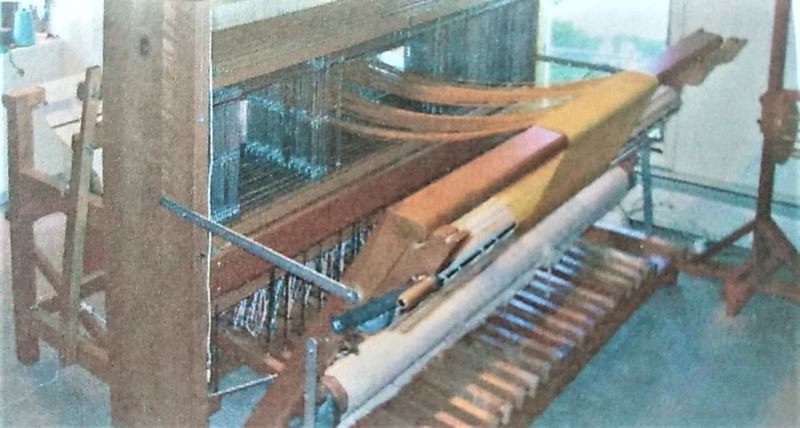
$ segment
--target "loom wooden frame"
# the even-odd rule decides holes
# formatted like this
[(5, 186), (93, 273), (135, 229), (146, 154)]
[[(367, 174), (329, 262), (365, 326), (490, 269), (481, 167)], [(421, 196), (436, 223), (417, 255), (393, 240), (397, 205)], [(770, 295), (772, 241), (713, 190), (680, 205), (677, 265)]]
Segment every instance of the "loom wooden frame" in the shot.
[[(165, 194), (200, 213), (207, 213), (210, 89), (248, 79), (380, 37), (409, 25), (409, 16), (389, 14), (385, 25), (364, 25), (365, 33), (306, 51), (297, 48), (291, 57), (257, 51), (256, 63), (224, 73), (224, 77), (211, 76), (212, 44), (218, 53), (223, 46), (211, 41), (209, 0), (105, 0), (103, 110), (102, 138), (104, 151), (105, 198), (89, 195), (85, 177), (90, 164), (80, 161), (70, 193), (33, 168), (33, 109), (44, 101), (44, 91), (36, 88), (16, 92), (4, 98), (9, 114), (9, 149), (11, 188), (9, 213), (12, 245), (17, 256), (12, 261), (17, 352), (19, 360), (29, 365), (39, 360), (39, 338), (60, 348), (67, 364), (78, 363), (109, 383), (111, 394), (111, 415), (114, 426), (204, 425), (215, 400), (208, 398), (207, 383), (210, 312), (215, 298), (243, 284), (247, 286), (267, 273), (270, 267), (233, 247), (211, 257), (208, 234), (161, 209), (157, 201)], [(489, 141), (464, 145), (436, 145), (414, 153), (410, 159), (337, 194), (307, 206), (299, 206), (286, 217), (253, 231), (252, 237), (291, 255), (314, 245), (350, 222), (393, 202), (489, 147)], [(79, 253), (89, 275), (69, 275), (69, 290), (59, 290), (70, 298), (60, 302), (36, 302), (35, 268), (54, 284), (65, 281), (33, 246), (33, 225), (36, 219), (57, 211), (68, 212), (73, 237), (86, 227), (86, 241), (103, 243), (84, 247), (99, 249), (99, 254), (83, 252), (79, 240), (66, 254), (74, 273)], [(410, 0), (380, 2), (344, 1), (281, 18), (285, 25), (272, 27), (264, 34), (274, 41), (286, 40), (286, 33), (308, 34), (305, 22), (324, 12), (338, 17), (367, 2), (404, 11)], [(97, 289), (106, 292), (108, 331), (105, 335), (74, 306)], [(419, 18), (419, 24), (487, 1), (475, 0)], [(74, 160), (81, 159), (91, 138), (76, 139)], [(103, 252), (111, 256), (101, 271), (95, 269)], [(78, 321), (93, 335), (75, 334)], [(68, 326), (54, 313), (62, 307)], [(368, 15), (375, 22), (381, 23), (381, 14)], [(209, 284), (210, 292), (197, 284)], [(374, 192), (389, 187), (393, 192)], [(299, 224), (314, 225), (301, 230)]]
[[(79, 364), (110, 385), (112, 424), (127, 426), (170, 425), (203, 425), (218, 401), (207, 393), (209, 294), (196, 284), (207, 284), (211, 271), (221, 271), (222, 287), (211, 290), (245, 289), (270, 268), (232, 247), (211, 258), (208, 253), (210, 243), (207, 234), (161, 209), (157, 201), (163, 193), (201, 213), (207, 212), (209, 118), (212, 50), (209, 0), (149, 0), (142, 2), (105, 0), (103, 110), (102, 137), (94, 138), (94, 122), (74, 144), (71, 190), (33, 168), (33, 110), (45, 101), (44, 89), (32, 88), (8, 94), (3, 100), (9, 111), (9, 152), (12, 187), (8, 214), (14, 251), (12, 271), (18, 360), (28, 365), (38, 362), (40, 339), (58, 349), (65, 364)], [(354, 220), (370, 214), (490, 147), (494, 141), (478, 141), (458, 146), (437, 145), (405, 147), (372, 161), (372, 171), (397, 159), (407, 159), (341, 193), (310, 204), (296, 204), (276, 221), (258, 225), (258, 217), (246, 224), (257, 239), (271, 243), (280, 236), (279, 249), (293, 255), (321, 241)], [(66, 212), (69, 224), (63, 270), (71, 286), (62, 291), (62, 274), (34, 247), (33, 230), (35, 221), (54, 212)], [(292, 68), (307, 59), (339, 51), (391, 33), (396, 26), (408, 26), (408, 16), (400, 14), (392, 24), (364, 26), (371, 30), (344, 45), (304, 52), (279, 68)], [(105, 197), (88, 193), (88, 175), (91, 167), (84, 155), (89, 139), (93, 145), (104, 140)], [(281, 32), (308, 34), (302, 23), (319, 13), (340, 14), (364, 4), (359, 0), (350, 0), (337, 5), (291, 15), (296, 24), (280, 27)], [(104, 290), (108, 321), (107, 332), (79, 307), (80, 299)], [(35, 275), (36, 268), (65, 297), (37, 302)], [(274, 373), (281, 364), (246, 359), (248, 348), (222, 340), (237, 359)], [(258, 68), (253, 75), (227, 73), (213, 78), (213, 87), (256, 78), (273, 70)], [(437, 10), (417, 23), (425, 23), (487, 2), (476, 0)], [(411, 1), (368, 3), (409, 13)], [(340, 188), (352, 183), (357, 171), (337, 177), (328, 187)], [(327, 218), (310, 231), (301, 231), (296, 225), (318, 218)], [(392, 182), (393, 192), (375, 192)], [(278, 55), (268, 54), (259, 60), (270, 62)], [(76, 260), (84, 260), (84, 269), (77, 269)], [(384, 18), (368, 14), (377, 24)], [(181, 326), (175, 329), (163, 329), (168, 324)], [(89, 335), (78, 332), (78, 322)], [(70, 274), (86, 269), (87, 275)], [(225, 296), (215, 292), (212, 300)]]

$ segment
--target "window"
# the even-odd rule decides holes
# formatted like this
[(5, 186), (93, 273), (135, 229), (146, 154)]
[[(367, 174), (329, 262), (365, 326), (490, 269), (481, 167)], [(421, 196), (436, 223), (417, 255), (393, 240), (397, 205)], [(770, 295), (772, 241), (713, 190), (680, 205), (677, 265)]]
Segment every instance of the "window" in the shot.
[[(624, 68), (634, 68), (659, 55), (667, 44), (670, 6), (670, 0), (653, 0), (645, 2), (638, 0), (606, 0), (601, 2), (586, 0), (542, 0), (540, 15), (539, 51), (542, 55), (570, 60), (575, 62)], [(537, 79), (544, 84), (560, 81), (584, 78), (591, 67), (582, 69), (548, 61), (537, 68)]]

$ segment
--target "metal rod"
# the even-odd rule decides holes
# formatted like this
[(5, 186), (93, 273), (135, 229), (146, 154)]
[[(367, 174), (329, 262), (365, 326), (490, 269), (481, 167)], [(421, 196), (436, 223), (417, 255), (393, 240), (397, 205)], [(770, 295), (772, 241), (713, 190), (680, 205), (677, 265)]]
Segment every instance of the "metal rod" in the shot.
[(362, 324), (393, 311), (397, 310), (397, 299), (407, 287), (402, 287), (373, 298), (362, 305), (350, 309), (344, 312), (331, 317), (330, 322), (331, 330), (338, 334), (343, 334), (358, 327)]
[(276, 251), (203, 216), (183, 206), (166, 196), (161, 196), (160, 203), (163, 207), (174, 214), (216, 235), (254, 255), (292, 274), (352, 303), (358, 302), (360, 297), (357, 291), (339, 282), (317, 272)]
[(317, 342), (315, 338), (311, 337), (306, 341), (305, 354), (305, 368), (304, 405), (304, 414), (303, 425), (307, 428), (314, 428), (316, 424), (315, 420), (316, 412), (317, 373)]
[(643, 199), (643, 212), (645, 228), (645, 233), (652, 233), (654, 225), (654, 211), (651, 162), (651, 145), (648, 143), (643, 146), (640, 152), (640, 159)]
[(274, 331), (275, 321), (274, 315), (277, 311), (277, 300), (279, 297), (276, 293), (277, 284), (276, 283), (276, 269), (272, 269), (269, 283), (267, 287), (268, 291), (268, 302), (266, 310), (267, 312), (267, 328), (266, 341), (268, 346), (271, 342)]
[(271, 375), (262, 378), (251, 381), (229, 388), (222, 390), (209, 394), (211, 398), (225, 395), (236, 392), (256, 386), (273, 381), (278, 375)]
[(594, 63), (573, 59), (542, 54), (539, 54), (533, 59), (545, 62), (551, 62), (556, 64), (563, 65), (597, 71), (612, 73), (622, 71), (621, 68), (605, 64)]
[(288, 276), (286, 279), (286, 284), (284, 288), (285, 294), (285, 299), (283, 303), (284, 307), (283, 328), (283, 338), (285, 343), (288, 342), (288, 339), (291, 321), (292, 300), (291, 295), (297, 280), (297, 276)]

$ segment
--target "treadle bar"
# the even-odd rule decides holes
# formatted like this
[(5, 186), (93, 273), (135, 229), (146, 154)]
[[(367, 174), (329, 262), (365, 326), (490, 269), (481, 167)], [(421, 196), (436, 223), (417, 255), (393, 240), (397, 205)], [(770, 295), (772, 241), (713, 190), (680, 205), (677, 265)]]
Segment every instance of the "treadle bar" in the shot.
[(336, 280), (312, 270), (281, 253), (259, 243), (195, 212), (185, 207), (173, 200), (165, 196), (161, 196), (160, 201), (161, 206), (177, 216), (216, 235), (254, 255), (318, 287), (351, 303), (357, 303), (360, 299), (358, 292)]
[[(668, 273), (669, 265), (655, 265), (653, 255), (646, 250), (636, 254), (580, 240), (565, 255), (561, 263), (569, 264), (572, 274), (565, 276), (561, 273), (550, 274), (548, 269), (540, 269), (535, 279), (481, 325), (433, 360), (399, 394), (357, 422), (358, 426), (413, 425), (440, 426), (455, 421), (457, 425), (470, 426), (527, 425), (579, 371), (623, 322), (659, 285), (661, 276)], [(609, 306), (599, 307), (588, 296), (598, 295), (609, 301)], [(416, 409), (412, 415), (405, 410)]]

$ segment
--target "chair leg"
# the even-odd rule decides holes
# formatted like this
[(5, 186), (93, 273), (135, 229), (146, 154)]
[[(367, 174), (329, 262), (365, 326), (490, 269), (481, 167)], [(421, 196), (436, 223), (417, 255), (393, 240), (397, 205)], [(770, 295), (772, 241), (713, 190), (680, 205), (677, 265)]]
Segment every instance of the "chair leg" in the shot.
[(10, 218), (10, 229), (13, 306), (17, 357), (20, 362), (27, 365), (34, 364), (39, 361), (40, 351), (37, 334), (34, 327), (31, 309), (36, 303), (37, 297), (35, 267), (33, 263), (34, 257), (34, 244), (33, 221), (23, 218)]

